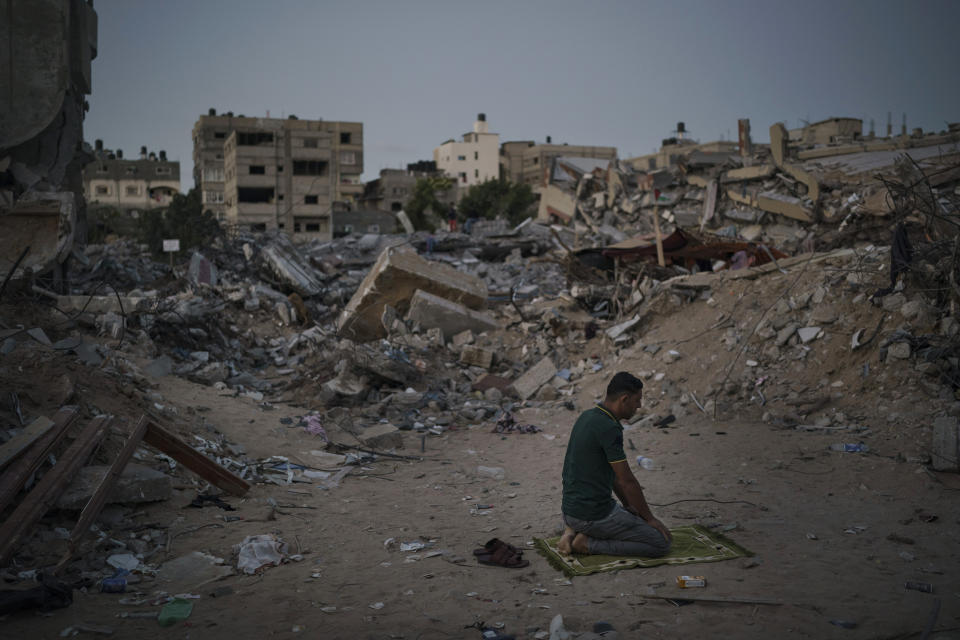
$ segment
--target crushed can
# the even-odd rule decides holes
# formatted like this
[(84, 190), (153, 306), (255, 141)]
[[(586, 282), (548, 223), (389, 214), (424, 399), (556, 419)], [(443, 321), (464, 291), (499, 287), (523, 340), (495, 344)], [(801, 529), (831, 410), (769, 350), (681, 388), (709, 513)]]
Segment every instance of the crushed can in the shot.
[(706, 580), (704, 576), (693, 576), (683, 575), (676, 578), (677, 585), (681, 588), (698, 588), (706, 586)]

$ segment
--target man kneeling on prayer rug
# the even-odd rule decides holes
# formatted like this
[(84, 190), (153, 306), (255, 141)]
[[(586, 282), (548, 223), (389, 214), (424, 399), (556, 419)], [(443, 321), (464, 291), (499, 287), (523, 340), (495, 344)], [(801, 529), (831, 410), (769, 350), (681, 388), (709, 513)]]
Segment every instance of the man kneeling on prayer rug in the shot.
[[(582, 413), (573, 426), (566, 451), (562, 474), (563, 487), (562, 510), (565, 529), (557, 545), (558, 550), (565, 555), (572, 553), (656, 557), (668, 554), (673, 537), (667, 527), (652, 514), (640, 486), (629, 465), (623, 446), (623, 427), (620, 421), (632, 417), (641, 405), (643, 382), (627, 372), (618, 372), (609, 382), (603, 402)], [(619, 505), (611, 494), (619, 499)]]

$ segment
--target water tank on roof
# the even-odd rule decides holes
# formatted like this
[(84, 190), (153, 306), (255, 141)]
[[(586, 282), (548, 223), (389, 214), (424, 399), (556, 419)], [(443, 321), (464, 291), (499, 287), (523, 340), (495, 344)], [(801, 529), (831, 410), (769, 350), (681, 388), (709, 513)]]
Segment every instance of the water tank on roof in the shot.
[(678, 134), (682, 134), (686, 132), (685, 127), (685, 123), (683, 122), (678, 122), (677, 125), (677, 132)]
[(214, 108), (209, 108), (208, 111), (208, 115), (211, 116), (216, 116), (216, 109)]
[(485, 122), (486, 121), (486, 117), (485, 113), (478, 113), (477, 118), (477, 120), (481, 122)]

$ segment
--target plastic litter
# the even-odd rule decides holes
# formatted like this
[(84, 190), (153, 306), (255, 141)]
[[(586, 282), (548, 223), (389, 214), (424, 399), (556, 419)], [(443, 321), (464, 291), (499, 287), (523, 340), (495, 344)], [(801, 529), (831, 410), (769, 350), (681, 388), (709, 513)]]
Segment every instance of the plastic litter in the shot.
[(162, 607), (158, 618), (158, 622), (161, 627), (171, 626), (176, 623), (188, 619), (192, 612), (193, 606), (193, 601), (181, 598), (175, 598)]
[(238, 545), (234, 548), (238, 556), (237, 569), (247, 574), (254, 574), (264, 567), (280, 565), (287, 558), (287, 545), (284, 541), (271, 533), (247, 537)]

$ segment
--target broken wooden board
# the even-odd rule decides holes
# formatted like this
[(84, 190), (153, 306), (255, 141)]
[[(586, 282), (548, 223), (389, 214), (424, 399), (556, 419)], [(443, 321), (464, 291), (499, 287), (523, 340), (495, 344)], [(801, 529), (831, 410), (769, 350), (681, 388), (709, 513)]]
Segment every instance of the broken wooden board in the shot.
[(51, 420), (44, 416), (40, 416), (24, 428), (21, 432), (14, 436), (7, 442), (0, 446), (0, 469), (5, 467), (18, 456), (34, 442), (50, 430), (56, 424)]
[(150, 421), (143, 437), (143, 442), (157, 449), (171, 457), (204, 479), (218, 487), (234, 495), (242, 497), (250, 490), (250, 484), (228, 471), (188, 445), (176, 436), (160, 426), (154, 421)]
[(124, 446), (118, 454), (109, 470), (104, 476), (94, 493), (80, 514), (78, 521), (70, 535), (69, 547), (64, 556), (54, 569), (55, 574), (59, 572), (75, 554), (78, 545), (83, 538), (90, 530), (90, 526), (102, 510), (110, 491), (121, 474), (141, 441), (147, 429), (147, 421), (146, 416), (142, 416)]
[(28, 450), (8, 467), (0, 478), (0, 514), (6, 509), (16, 495), (26, 483), (27, 479), (35, 472), (66, 433), (69, 427), (77, 417), (79, 408), (75, 406), (66, 406), (61, 408), (53, 418), (54, 426), (46, 432), (44, 436), (34, 442)]
[(86, 462), (94, 449), (103, 438), (113, 420), (112, 416), (102, 415), (96, 417), (88, 424), (54, 466), (43, 477), (0, 528), (0, 566), (7, 566), (14, 552), (24, 538), (55, 502), (58, 496), (77, 472)]

